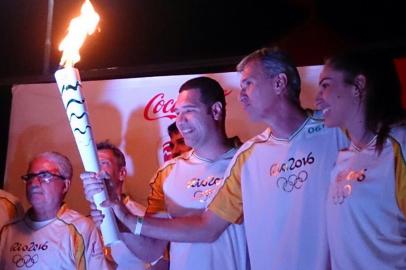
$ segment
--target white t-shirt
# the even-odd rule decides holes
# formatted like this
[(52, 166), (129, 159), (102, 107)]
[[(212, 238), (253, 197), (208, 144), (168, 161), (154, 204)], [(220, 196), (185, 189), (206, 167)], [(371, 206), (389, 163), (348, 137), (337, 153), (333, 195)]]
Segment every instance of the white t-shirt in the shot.
[[(114, 243), (109, 247), (105, 247), (105, 253), (109, 261), (111, 260), (116, 264), (115, 269), (120, 270), (124, 270), (128, 269), (135, 270), (140, 270), (147, 269), (147, 264), (145, 263), (131, 252), (123, 241), (120, 240)], [(125, 196), (124, 203), (129, 211), (134, 215), (140, 216), (144, 216), (145, 212), (145, 206), (142, 205), (133, 200), (129, 196)]]
[(395, 139), (387, 139), (379, 156), (375, 150), (376, 139), (372, 141), (367, 147), (361, 150), (352, 145), (348, 149), (341, 151), (338, 156), (336, 165), (331, 175), (331, 181), (326, 210), (327, 214), (328, 236), (331, 252), (333, 269), (375, 269), (379, 270), (390, 269), (406, 269), (406, 221), (405, 217), (406, 209), (406, 166), (400, 145)]
[[(171, 217), (187, 216), (202, 213), (206, 208), (223, 184), (223, 175), (225, 170), (235, 151), (235, 148), (221, 155), (217, 160), (208, 160), (198, 157), (193, 150), (167, 162), (157, 173), (151, 183), (152, 190), (148, 200), (148, 213), (158, 213), (165, 212)], [(214, 270), (230, 270), (247, 269), (249, 263), (243, 225), (230, 225), (221, 236), (215, 241), (211, 243), (178, 243), (172, 242), (170, 245), (170, 270), (205, 270), (209, 269)]]
[(104, 257), (101, 239), (93, 222), (88, 218), (75, 211), (69, 209), (64, 204), (59, 211), (56, 218), (52, 220), (41, 222), (35, 222), (29, 219), (27, 215), (22, 219), (13, 223), (4, 226), (0, 234), (0, 269), (39, 269), (110, 269)]
[(325, 128), (323, 122), (309, 117), (296, 132), (287, 140), (274, 137), (269, 128), (261, 134), (246, 142), (238, 151), (231, 162), (225, 174), (225, 185), (208, 208), (227, 221), (234, 223), (244, 220), (251, 265), (252, 269), (258, 270), (267, 269), (295, 270), (300, 269), (329, 269), (327, 238), (325, 227), (324, 206), (329, 184), (329, 176), (340, 146), (345, 146), (347, 140), (340, 130)]
[(0, 228), (6, 224), (14, 220), (18, 219), (22, 217), (24, 213), (22, 205), (19, 199), (13, 195), (1, 189), (0, 190)]

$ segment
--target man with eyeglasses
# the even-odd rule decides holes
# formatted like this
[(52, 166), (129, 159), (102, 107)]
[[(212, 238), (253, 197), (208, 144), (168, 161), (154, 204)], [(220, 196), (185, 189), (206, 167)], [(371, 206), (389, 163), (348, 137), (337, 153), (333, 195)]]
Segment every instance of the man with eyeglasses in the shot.
[(101, 239), (93, 222), (88, 218), (69, 208), (63, 201), (70, 187), (72, 176), (72, 165), (67, 157), (57, 152), (44, 152), (35, 156), (29, 163), (27, 174), (23, 175), (21, 179), (25, 182), (27, 199), (31, 206), (23, 218), (13, 223), (4, 226), (0, 233), (0, 269), (109, 269), (110, 267), (104, 258)]

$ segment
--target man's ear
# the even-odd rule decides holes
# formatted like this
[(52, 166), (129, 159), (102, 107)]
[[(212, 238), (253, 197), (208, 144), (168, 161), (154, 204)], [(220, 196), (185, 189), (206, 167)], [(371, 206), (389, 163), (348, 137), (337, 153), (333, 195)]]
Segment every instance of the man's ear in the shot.
[(125, 179), (127, 175), (127, 171), (126, 167), (122, 167), (119, 172), (119, 180), (120, 182), (124, 182)]
[(64, 183), (63, 193), (66, 194), (68, 191), (70, 187), (71, 181), (70, 179), (67, 179), (63, 181)]
[(274, 81), (274, 87), (276, 94), (280, 95), (285, 89), (286, 89), (288, 80), (286, 74), (284, 73), (279, 73), (279, 74), (275, 76)]
[(211, 107), (211, 113), (214, 119), (218, 121), (219, 120), (223, 118), (223, 106), (221, 102), (220, 101), (216, 101)]

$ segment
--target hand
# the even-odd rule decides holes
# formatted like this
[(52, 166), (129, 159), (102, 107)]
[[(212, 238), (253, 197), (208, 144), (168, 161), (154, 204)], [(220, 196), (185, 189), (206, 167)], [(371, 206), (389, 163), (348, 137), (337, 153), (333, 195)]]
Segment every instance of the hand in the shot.
[[(114, 203), (108, 200), (105, 201), (100, 204), (101, 207), (106, 207), (106, 208), (110, 207), (112, 208), (114, 213), (117, 218), (117, 224), (119, 228), (119, 231), (124, 232), (131, 232), (131, 219), (134, 218), (122, 202), (118, 202)], [(93, 203), (91, 203), (90, 206), (91, 209), (90, 213), (91, 217), (95, 224), (99, 227), (103, 221), (104, 217), (104, 216), (101, 210), (97, 209), (97, 206)]]
[(98, 227), (100, 227), (101, 223), (103, 222), (104, 216), (101, 211), (97, 209), (96, 205), (93, 203), (91, 203), (90, 206), (90, 215), (93, 221), (96, 225)]
[(109, 175), (103, 171), (99, 173), (89, 172), (85, 172), (79, 175), (82, 180), (85, 196), (88, 201), (92, 203), (94, 203), (94, 201), (93, 196), (98, 193), (103, 192), (105, 187), (104, 183), (105, 179), (109, 177)]

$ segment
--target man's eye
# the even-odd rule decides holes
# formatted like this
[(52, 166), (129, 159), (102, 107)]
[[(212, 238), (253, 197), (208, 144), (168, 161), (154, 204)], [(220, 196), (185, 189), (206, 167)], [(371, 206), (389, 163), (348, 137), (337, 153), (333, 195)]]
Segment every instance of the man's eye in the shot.
[(49, 178), (53, 176), (48, 172), (42, 172), (38, 174), (39, 177), (44, 178)]

